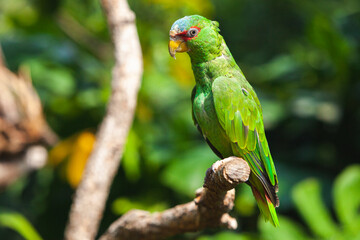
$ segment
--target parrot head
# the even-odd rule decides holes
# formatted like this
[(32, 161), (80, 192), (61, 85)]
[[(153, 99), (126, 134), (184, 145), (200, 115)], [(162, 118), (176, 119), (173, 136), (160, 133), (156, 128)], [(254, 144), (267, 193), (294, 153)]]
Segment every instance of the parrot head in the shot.
[(209, 20), (204, 17), (197, 15), (193, 15), (191, 16), (186, 16), (182, 18), (175, 21), (171, 28), (169, 33), (170, 37), (169, 46), (169, 52), (171, 56), (175, 58), (175, 54), (178, 52), (187, 52), (190, 56), (192, 60), (207, 60), (212, 57), (215, 57), (220, 54), (221, 50), (222, 37), (219, 33), (218, 25), (219, 26), (218, 22)]

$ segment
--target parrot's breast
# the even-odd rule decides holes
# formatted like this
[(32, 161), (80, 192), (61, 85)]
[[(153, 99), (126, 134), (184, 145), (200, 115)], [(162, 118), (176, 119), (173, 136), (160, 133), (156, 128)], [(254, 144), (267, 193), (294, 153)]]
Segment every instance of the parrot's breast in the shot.
[(224, 158), (232, 156), (233, 154), (230, 140), (221, 126), (217, 117), (214, 105), (213, 96), (212, 92), (204, 93), (201, 89), (197, 89), (193, 102), (193, 107), (194, 119), (197, 123), (204, 137), (207, 141), (213, 150), (217, 155), (222, 154), (218, 157), (222, 157)]

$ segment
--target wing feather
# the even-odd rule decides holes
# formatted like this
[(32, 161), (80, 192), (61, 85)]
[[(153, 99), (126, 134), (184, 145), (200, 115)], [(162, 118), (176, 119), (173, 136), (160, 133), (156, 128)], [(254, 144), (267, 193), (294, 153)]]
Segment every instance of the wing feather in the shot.
[(276, 188), (277, 190), (277, 177), (276, 172), (265, 135), (262, 116), (262, 112), (260, 104), (256, 97), (255, 93), (250, 86), (246, 87), (241, 81), (235, 78), (222, 77), (218, 77), (213, 83), (212, 87), (215, 109), (220, 123), (231, 141), (238, 146), (238, 151), (243, 154), (245, 159), (248, 161), (253, 172), (260, 180), (264, 186), (275, 206), (277, 205)]

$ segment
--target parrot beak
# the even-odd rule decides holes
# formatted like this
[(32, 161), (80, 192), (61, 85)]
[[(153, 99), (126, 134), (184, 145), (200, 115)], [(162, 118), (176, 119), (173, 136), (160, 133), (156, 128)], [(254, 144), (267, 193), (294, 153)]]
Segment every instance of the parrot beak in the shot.
[(186, 43), (183, 39), (178, 36), (171, 36), (170, 39), (168, 47), (169, 47), (169, 52), (171, 56), (175, 59), (176, 59), (175, 56), (176, 52), (187, 52), (189, 50)]

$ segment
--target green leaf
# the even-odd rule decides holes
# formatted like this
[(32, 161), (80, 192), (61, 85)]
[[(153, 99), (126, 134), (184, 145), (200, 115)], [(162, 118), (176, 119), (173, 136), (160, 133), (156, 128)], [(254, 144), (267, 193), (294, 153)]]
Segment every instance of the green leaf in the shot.
[(315, 235), (322, 238), (332, 238), (340, 235), (338, 228), (331, 218), (330, 214), (324, 205), (320, 195), (320, 185), (318, 181), (314, 179), (309, 179), (301, 182), (294, 187), (292, 193), (292, 197), (295, 204), (299, 212)]
[(309, 239), (309, 238), (305, 233), (304, 229), (299, 225), (293, 221), (287, 218), (280, 216), (279, 217), (280, 227), (276, 228), (274, 227), (270, 224), (266, 222), (265, 222), (263, 218), (259, 218), (258, 224), (261, 234), (261, 239), (264, 240), (275, 240), (273, 239), (280, 240), (302, 240)]
[(140, 177), (140, 157), (139, 152), (140, 140), (134, 130), (131, 129), (128, 136), (123, 157), (122, 164), (123, 167), (125, 172), (126, 177), (131, 181), (135, 181), (139, 179)]
[(46, 90), (47, 94), (53, 94), (59, 96), (69, 97), (69, 96), (73, 95), (76, 89), (75, 81), (73, 72), (70, 70), (61, 66), (52, 65), (44, 60), (40, 59), (31, 59), (25, 63), (30, 66), (33, 82), (35, 87), (39, 87)]
[(196, 189), (200, 188), (202, 186), (206, 171), (217, 159), (216, 155), (212, 153), (209, 147), (205, 145), (201, 145), (192, 149), (189, 149), (185, 152), (177, 157), (177, 159), (167, 166), (163, 173), (161, 177), (162, 182), (166, 185), (171, 187), (178, 192), (186, 195), (193, 198)]
[(250, 234), (240, 234), (232, 232), (224, 231), (212, 236), (202, 236), (196, 239), (199, 240), (251, 240), (258, 239), (254, 237), (249, 235)]
[(139, 200), (122, 197), (115, 200), (112, 204), (112, 211), (116, 214), (121, 215), (133, 209), (136, 209), (143, 210), (151, 212), (162, 211), (168, 208), (167, 204), (163, 202), (159, 202), (155, 203), (145, 197), (143, 199)]
[(340, 220), (344, 226), (345, 230), (353, 234), (360, 233), (360, 216), (359, 212), (360, 206), (360, 165), (354, 165), (345, 169), (337, 178), (334, 185), (334, 199), (335, 209)]
[(77, 97), (76, 99), (80, 106), (84, 108), (91, 108), (98, 107), (103, 105), (103, 101), (101, 95), (102, 94), (101, 90), (92, 88), (89, 88), (78, 93)]
[(259, 79), (268, 80), (278, 78), (295, 71), (299, 68), (298, 64), (292, 56), (288, 55), (279, 55), (265, 64), (259, 66), (254, 70), (259, 74), (261, 78)]
[(254, 214), (257, 209), (257, 207), (255, 199), (249, 186), (242, 185), (237, 189), (236, 194), (235, 205), (234, 207), (237, 212), (243, 216), (250, 216)]
[(26, 239), (31, 240), (43, 240), (37, 232), (25, 217), (18, 213), (12, 211), (4, 210), (0, 210), (0, 226), (8, 227), (8, 228), (12, 229), (17, 232), (21, 235)]

